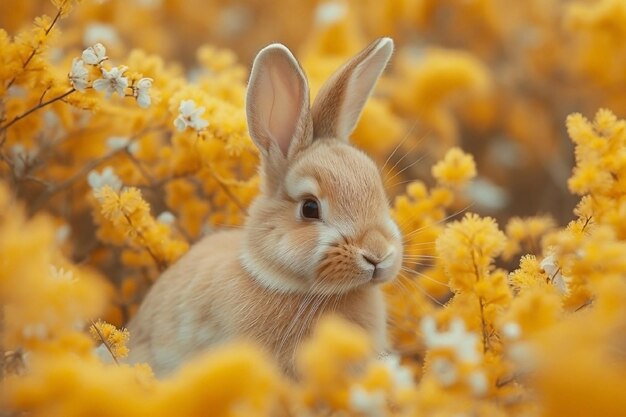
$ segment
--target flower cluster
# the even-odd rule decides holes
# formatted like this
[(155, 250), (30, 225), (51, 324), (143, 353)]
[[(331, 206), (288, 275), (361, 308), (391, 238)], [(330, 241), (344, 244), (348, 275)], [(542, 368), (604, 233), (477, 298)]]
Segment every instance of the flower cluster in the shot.
[(107, 98), (111, 97), (113, 93), (117, 93), (121, 97), (126, 96), (129, 88), (132, 92), (132, 96), (136, 98), (138, 105), (143, 108), (147, 108), (151, 102), (150, 91), (153, 81), (151, 78), (141, 78), (130, 84), (128, 77), (124, 76), (128, 69), (126, 66), (114, 67), (108, 70), (102, 64), (108, 60), (105, 48), (100, 42), (82, 51), (82, 59), (74, 58), (72, 62), (71, 70), (68, 76), (70, 83), (74, 89), (80, 92), (84, 92), (89, 86), (89, 77), (90, 73), (84, 65), (86, 64), (95, 67), (101, 74), (102, 78), (95, 79), (91, 82), (93, 89), (99, 92), (103, 92)]

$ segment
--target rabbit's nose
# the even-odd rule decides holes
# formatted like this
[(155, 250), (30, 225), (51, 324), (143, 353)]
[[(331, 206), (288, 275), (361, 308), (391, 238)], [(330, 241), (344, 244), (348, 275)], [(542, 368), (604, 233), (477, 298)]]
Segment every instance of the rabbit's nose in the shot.
[(361, 258), (365, 261), (365, 265), (373, 265), (374, 269), (379, 268), (379, 269), (387, 265), (388, 261), (393, 254), (393, 249), (389, 249), (385, 255), (379, 256), (370, 252), (364, 252), (366, 251), (361, 252)]
[(376, 267), (380, 262), (380, 260), (376, 257), (370, 254), (362, 253), (361, 255), (364, 260), (376, 268)]

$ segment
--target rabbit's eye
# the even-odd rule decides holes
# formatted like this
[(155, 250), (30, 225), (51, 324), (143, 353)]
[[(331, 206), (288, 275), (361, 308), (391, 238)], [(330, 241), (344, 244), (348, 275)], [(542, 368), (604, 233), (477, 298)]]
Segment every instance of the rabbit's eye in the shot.
[(319, 209), (319, 205), (317, 201), (313, 199), (305, 199), (302, 204), (301, 212), (303, 217), (307, 219), (320, 219)]

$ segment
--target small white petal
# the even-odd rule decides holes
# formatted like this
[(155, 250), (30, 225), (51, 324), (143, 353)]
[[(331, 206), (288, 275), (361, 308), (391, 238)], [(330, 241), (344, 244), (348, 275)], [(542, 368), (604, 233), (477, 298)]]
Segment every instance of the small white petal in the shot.
[(96, 65), (100, 64), (103, 60), (107, 59), (106, 54), (106, 48), (102, 44), (98, 43), (84, 50), (82, 54), (82, 58), (85, 63), (92, 65)]
[(85, 63), (91, 65), (96, 65), (98, 64), (98, 60), (96, 55), (92, 48), (87, 48), (89, 49), (84, 50), (82, 54), (82, 58)]
[(319, 4), (315, 12), (315, 23), (322, 25), (329, 25), (341, 20), (347, 13), (347, 6), (339, 2), (330, 1), (323, 3)]
[(110, 81), (107, 80), (103, 78), (92, 81), (94, 90), (98, 91), (102, 91), (105, 92), (106, 97), (109, 98), (112, 94), (114, 90), (112, 89)]
[(179, 112), (184, 116), (190, 116), (196, 109), (196, 105), (194, 101), (192, 100), (182, 100), (179, 107)]
[(400, 358), (396, 355), (387, 355), (383, 360), (384, 363), (393, 380), (395, 387), (399, 389), (411, 387), (414, 385), (413, 375), (409, 368), (405, 367), (400, 364)]
[(169, 225), (173, 224), (176, 220), (176, 218), (172, 213), (168, 211), (165, 211), (160, 214), (159, 215), (156, 220), (161, 223)]
[(353, 386), (350, 390), (349, 404), (351, 409), (369, 417), (381, 416), (385, 414), (384, 410), (386, 402), (384, 392), (377, 390), (373, 392), (369, 392), (360, 386)]
[(135, 142), (133, 142), (129, 147), (129, 152), (134, 155), (139, 151), (139, 143)]
[(71, 229), (69, 225), (65, 224), (57, 228), (57, 229), (55, 233), (55, 239), (57, 243), (64, 243), (68, 238), (71, 232)]
[(151, 102), (151, 98), (149, 94), (145, 92), (138, 92), (136, 99), (136, 100), (138, 104), (141, 108), (147, 108), (150, 106)]
[(74, 58), (72, 63), (72, 67), (69, 76), (70, 82), (75, 89), (81, 92), (87, 88), (88, 82), (88, 72), (84, 65), (83, 61), (76, 58)]
[[(83, 43), (86, 45), (91, 45), (99, 41), (103, 41), (110, 44), (115, 44), (119, 42), (119, 37), (114, 27), (110, 25), (101, 23), (91, 23), (85, 28), (85, 32), (83, 38)], [(101, 46), (101, 44), (97, 44)]]
[(137, 82), (136, 87), (140, 90), (146, 90), (151, 88), (153, 83), (153, 80), (150, 78), (142, 78), (138, 81)]
[(561, 273), (559, 273), (552, 279), (552, 283), (557, 290), (559, 294), (564, 295), (568, 293), (569, 291), (565, 278)]
[(458, 373), (453, 363), (446, 359), (442, 358), (436, 358), (431, 364), (430, 368), (436, 378), (442, 386), (447, 387), (451, 386), (458, 381)]
[(474, 371), (468, 375), (467, 381), (472, 389), (473, 394), (479, 396), (483, 395), (487, 392), (488, 386), (488, 382), (484, 372), (480, 371)]
[(115, 136), (110, 136), (106, 141), (107, 147), (111, 150), (116, 150), (121, 149), (127, 146), (129, 140), (127, 137)]
[(95, 50), (96, 56), (100, 59), (104, 59), (106, 56), (106, 48), (100, 43), (96, 43), (93, 47), (94, 52)]
[(518, 339), (521, 335), (521, 328), (518, 323), (514, 322), (508, 322), (503, 325), (502, 330), (503, 335), (507, 338), (507, 339), (512, 340)]
[(202, 119), (198, 118), (194, 118), (190, 121), (189, 126), (198, 131), (203, 129), (207, 127), (209, 123), (206, 121)]
[(549, 277), (550, 277), (556, 273), (559, 269), (556, 259), (554, 255), (550, 255), (546, 257), (541, 261), (540, 266), (546, 273)]
[(88, 175), (87, 180), (92, 189), (96, 192), (103, 187), (108, 185), (115, 190), (118, 191), (122, 188), (122, 182), (118, 176), (115, 173), (111, 167), (106, 167), (101, 174), (95, 171), (91, 171)]
[(128, 86), (129, 83), (127, 78), (125, 77), (118, 76), (111, 81), (112, 82), (112, 86), (119, 96), (124, 97), (125, 95), (125, 90)]
[(178, 115), (174, 121), (174, 124), (177, 130), (181, 132), (185, 130), (187, 126), (187, 124), (184, 117), (182, 115)]
[(97, 189), (101, 187), (100, 175), (95, 171), (90, 171), (87, 177), (87, 179), (88, 183), (93, 190)]

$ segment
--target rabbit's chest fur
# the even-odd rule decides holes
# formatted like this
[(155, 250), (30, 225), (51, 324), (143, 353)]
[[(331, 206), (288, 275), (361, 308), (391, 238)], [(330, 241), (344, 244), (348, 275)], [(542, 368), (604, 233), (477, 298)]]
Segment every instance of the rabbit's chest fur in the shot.
[(282, 293), (266, 289), (259, 284), (241, 267), (239, 259), (240, 245), (243, 233), (238, 231), (216, 233), (200, 241), (182, 258), (159, 278), (147, 296), (137, 314), (128, 325), (131, 333), (129, 363), (148, 362), (158, 376), (167, 374), (193, 355), (213, 345), (240, 339), (253, 341), (273, 355), (286, 372), (293, 372), (295, 350), (303, 339), (308, 336), (322, 314), (333, 311), (361, 326), (371, 335), (375, 348), (381, 351), (386, 348), (384, 303), (381, 291), (376, 287), (364, 287), (345, 294), (328, 296), (305, 294)]

